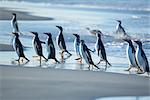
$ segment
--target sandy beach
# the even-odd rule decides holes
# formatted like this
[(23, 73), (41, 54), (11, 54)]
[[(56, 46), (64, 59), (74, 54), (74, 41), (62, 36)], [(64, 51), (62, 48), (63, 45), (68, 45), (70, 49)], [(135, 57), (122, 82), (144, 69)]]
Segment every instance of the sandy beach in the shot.
[[(134, 69), (129, 72), (125, 71), (128, 67), (128, 61), (125, 53), (126, 47), (126, 43), (119, 43), (113, 40), (115, 39), (109, 35), (114, 32), (113, 26), (114, 28), (116, 24), (114, 20), (121, 17), (124, 21), (124, 25), (130, 33), (137, 33), (137, 29), (141, 29), (139, 33), (140, 35), (132, 35), (141, 37), (144, 41), (148, 40), (150, 36), (148, 33), (146, 24), (143, 25), (148, 15), (144, 15), (139, 11), (135, 12), (133, 15), (131, 10), (128, 15), (126, 11), (125, 14), (121, 11), (110, 10), (100, 10), (100, 12), (98, 8), (79, 7), (73, 6), (66, 6), (42, 4), (19, 2), (1, 2), (0, 13), (0, 78), (0, 100), (105, 100), (104, 97), (107, 100), (114, 100), (113, 97), (121, 97), (132, 96), (137, 99), (128, 99), (131, 100), (147, 100), (150, 98), (142, 99), (138, 99), (138, 97), (150, 96), (150, 77), (146, 74), (136, 74)], [(105, 62), (97, 66), (100, 67), (100, 71), (95, 69), (89, 71), (88, 66), (84, 60), (82, 65), (75, 60), (76, 56), (73, 48), (73, 44), (74, 38), (72, 34), (77, 32), (81, 37), (81, 39), (84, 39), (89, 48), (93, 50), (96, 38), (88, 33), (86, 29), (84, 29), (88, 26), (88, 27), (97, 29), (101, 28), (105, 35), (103, 39), (106, 49), (108, 59), (112, 65), (107, 71), (102, 71), (105, 67)], [(56, 64), (51, 60), (47, 62), (42, 61), (42, 65), (43, 66), (39, 67), (39, 62), (32, 57), (36, 55), (32, 47), (32, 40), (33, 36), (28, 31), (37, 31), (39, 34), (40, 40), (45, 41), (47, 37), (43, 35), (43, 32), (50, 32), (52, 33), (55, 46), (56, 50), (56, 58), (61, 62), (58, 46), (56, 46), (55, 40), (58, 33), (58, 28), (57, 30), (56, 25), (62, 25), (64, 28), (64, 37), (66, 41), (66, 45), (69, 51), (74, 55), (67, 59), (66, 59), (64, 63)], [(19, 37), (24, 47), (26, 47), (24, 51), (26, 56), (31, 61), (26, 64), (22, 64), (20, 67), (15, 61), (18, 57), (15, 53), (11, 43), (12, 35), (11, 36), (12, 28), (10, 22), (12, 17), (12, 13), (16, 13), (19, 24), (19, 28), (24, 35)], [(150, 49), (149, 42), (143, 42), (143, 46), (148, 58), (148, 62), (150, 59)], [(99, 59), (95, 53), (91, 53), (94, 63), (98, 63)], [(43, 43), (43, 52), (45, 57), (47, 57), (46, 46)], [(140, 25), (136, 27), (136, 25), (139, 21)], [(16, 4), (20, 4), (20, 6), (16, 6)], [(126, 24), (131, 21), (131, 24)], [(140, 12), (140, 14), (134, 14)], [(110, 99), (107, 99), (107, 97), (110, 97)], [(134, 26), (131, 28), (129, 27)]]
[(17, 18), (19, 20), (35, 20), (33, 21), (40, 20), (53, 20), (53, 18), (45, 17), (35, 16), (28, 14), (31, 12), (27, 12), (23, 11), (25, 12), (21, 11), (19, 11), (11, 10), (10, 7), (8, 11), (8, 8), (2, 7), (0, 7), (0, 20), (11, 20), (12, 17), (12, 13), (16, 13), (18, 15)]
[(111, 73), (101, 72), (83, 71), (79, 71), (55, 69), (30, 68), (24, 68), (21, 66), (12, 66), (0, 65), (0, 69), (1, 75), (0, 79), (1, 81), (1, 85), (0, 89), (1, 91), (1, 99), (4, 100), (57, 100), (94, 100), (97, 98), (103, 97), (120, 96), (145, 96), (149, 95), (150, 91), (149, 92), (150, 86), (150, 82), (149, 78), (141, 76), (132, 75), (128, 75)]

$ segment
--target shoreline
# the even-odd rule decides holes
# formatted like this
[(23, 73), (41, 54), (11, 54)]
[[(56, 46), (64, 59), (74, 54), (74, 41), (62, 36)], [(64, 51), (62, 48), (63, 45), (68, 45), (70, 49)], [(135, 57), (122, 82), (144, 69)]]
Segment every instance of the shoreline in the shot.
[(12, 13), (16, 13), (17, 15), (17, 20), (27, 20), (25, 21), (30, 20), (34, 21), (45, 20), (54, 20), (54, 18), (47, 17), (43, 17), (31, 15), (30, 16), (29, 12), (21, 11), (10, 10), (10, 8), (8, 9), (9, 8), (0, 7), (0, 20), (11, 20), (12, 16)]
[[(28, 99), (32, 100), (36, 100), (39, 98), (46, 100), (52, 99), (55, 100), (94, 100), (97, 98), (103, 97), (122, 96), (148, 96), (149, 94), (150, 81), (148, 77), (139, 76), (135, 75), (128, 75), (113, 73), (102, 72), (92, 71), (81, 71), (71, 70), (55, 69), (33, 68), (28, 68), (15, 66), (1, 65), (0, 66), (0, 71), (2, 72), (2, 76), (0, 80), (2, 80), (2, 84), (0, 88), (3, 90), (2, 93), (2, 98), (6, 100), (13, 100), (11, 99), (20, 100), (24, 100)], [(18, 94), (20, 95), (15, 95)]]
[(7, 51), (14, 51), (13, 46), (10, 44), (1, 44), (0, 42), (0, 52)]

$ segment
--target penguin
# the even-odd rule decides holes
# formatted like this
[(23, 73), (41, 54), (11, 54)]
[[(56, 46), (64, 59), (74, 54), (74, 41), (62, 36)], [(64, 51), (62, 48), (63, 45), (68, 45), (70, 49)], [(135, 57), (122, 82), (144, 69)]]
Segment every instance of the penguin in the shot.
[(18, 33), (19, 33), (19, 36), (21, 34), (19, 30), (19, 27), (18, 26), (16, 13), (12, 13), (13, 17), (12, 16), (11, 24), (13, 28), (13, 32)]
[(95, 65), (93, 61), (89, 50), (84, 41), (85, 40), (81, 40), (79, 47), (80, 53), (82, 57), (89, 66), (88, 68), (90, 69), (90, 65), (91, 65), (97, 68), (97, 69), (101, 69)]
[(36, 53), (40, 58), (40, 65), (41, 67), (41, 62), (42, 56), (47, 62), (48, 60), (43, 56), (43, 52), (41, 43), (44, 43), (45, 45), (45, 42), (40, 41), (38, 35), (38, 33), (36, 32), (31, 32), (34, 36), (32, 41), (33, 47)]
[(141, 70), (137, 63), (135, 55), (135, 51), (136, 52), (132, 42), (131, 39), (123, 39), (124, 41), (128, 43), (126, 50), (126, 54), (129, 62), (129, 69), (128, 67), (127, 71), (130, 71), (131, 68), (134, 67), (138, 69), (139, 70)]
[(97, 33), (101, 33), (101, 31), (99, 30), (92, 30), (88, 27), (85, 28), (91, 33), (91, 34), (96, 36)]
[(77, 34), (72, 34), (75, 36), (74, 43), (74, 48), (75, 52), (78, 57), (78, 58), (74, 60), (80, 60), (80, 63), (82, 63), (82, 60), (79, 49), (80, 40), (80, 36)]
[(47, 50), (48, 54), (48, 58), (46, 59), (54, 59), (57, 63), (61, 63), (56, 59), (56, 54), (55, 49), (52, 38), (52, 34), (50, 33), (43, 33), (46, 34), (48, 36), (46, 42)]
[(56, 42), (61, 51), (61, 57), (63, 61), (64, 57), (64, 52), (67, 52), (69, 55), (70, 56), (73, 54), (69, 53), (67, 49), (66, 50), (66, 46), (63, 34), (63, 28), (60, 26), (55, 26), (60, 30), (58, 36), (56, 38)]
[(150, 72), (149, 64), (145, 53), (142, 47), (142, 42), (137, 40), (138, 41), (133, 41), (137, 44), (136, 53), (135, 54), (138, 66), (143, 69), (143, 73), (147, 72), (148, 76)]
[(130, 38), (128, 34), (127, 34), (125, 30), (122, 26), (121, 23), (123, 23), (119, 20), (115, 20), (119, 23), (116, 27), (116, 30), (117, 38), (121, 38), (119, 37), (124, 38)]
[[(28, 61), (30, 61), (25, 57), (24, 53), (23, 46), (20, 40), (19, 39), (19, 34), (17, 33), (12, 32), (13, 36), (14, 34), (13, 43), (13, 47), (19, 58), (18, 60), (15, 60), (19, 62), (20, 65), (20, 59), (21, 57)], [(23, 59), (22, 60), (23, 62)]]
[(111, 66), (112, 65), (108, 62), (106, 54), (105, 48), (101, 39), (101, 34), (104, 34), (101, 32), (96, 34), (97, 40), (95, 44), (95, 49), (98, 56), (100, 56), (100, 61), (98, 63), (99, 65), (101, 61), (105, 61), (106, 63), (106, 65), (104, 66), (106, 66), (105, 69), (106, 71), (107, 67), (107, 63), (108, 64)]

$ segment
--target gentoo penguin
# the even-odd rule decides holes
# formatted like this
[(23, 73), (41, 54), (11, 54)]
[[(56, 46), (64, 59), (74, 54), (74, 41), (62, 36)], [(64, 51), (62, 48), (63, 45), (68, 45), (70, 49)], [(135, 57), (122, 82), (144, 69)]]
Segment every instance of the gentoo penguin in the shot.
[(98, 69), (100, 68), (96, 66), (93, 61), (89, 50), (85, 43), (84, 44), (84, 40), (81, 40), (79, 47), (80, 53), (82, 57), (89, 66), (88, 68), (90, 69), (90, 65), (91, 65), (97, 68)]
[(64, 52), (67, 52), (69, 55), (70, 56), (73, 54), (69, 53), (67, 49), (66, 50), (66, 46), (63, 34), (63, 28), (60, 26), (55, 26), (60, 30), (58, 36), (56, 38), (56, 42), (61, 51), (61, 56), (63, 61), (64, 57)]
[(33, 45), (33, 47), (36, 53), (40, 58), (40, 65), (41, 67), (41, 62), (42, 56), (47, 62), (47, 60), (43, 55), (42, 47), (41, 43), (46, 43), (41, 41), (40, 42), (38, 35), (38, 33), (36, 32), (30, 32), (34, 35), (32, 43)]
[(135, 52), (136, 52), (132, 42), (130, 39), (122, 39), (128, 43), (126, 50), (126, 54), (129, 62), (129, 68), (126, 70), (128, 71), (133, 67), (137, 68), (139, 70), (140, 69), (141, 70), (137, 63), (135, 56)]
[(100, 64), (101, 61), (105, 61), (106, 63), (105, 67), (106, 65), (105, 71), (107, 69), (107, 65), (108, 63), (111, 67), (111, 64), (108, 62), (106, 54), (105, 48), (101, 39), (101, 36), (102, 32), (96, 34), (97, 40), (95, 44), (95, 49), (97, 53), (98, 56), (100, 56), (100, 60), (98, 64)]
[(120, 20), (115, 20), (119, 23), (116, 27), (116, 34), (117, 36), (115, 37), (120, 38), (129, 38), (128, 34), (126, 33), (124, 28), (122, 27), (121, 22)]
[(143, 72), (147, 72), (148, 76), (150, 72), (149, 65), (146, 55), (142, 47), (142, 45), (141, 41), (135, 41), (136, 45), (137, 43), (136, 55), (135, 53), (136, 57), (137, 63), (139, 67), (143, 69)]
[(48, 36), (46, 42), (47, 50), (48, 54), (48, 58), (46, 59), (53, 59), (58, 63), (60, 62), (56, 59), (56, 55), (55, 48), (53, 42), (51, 33), (43, 33), (46, 34)]
[(13, 28), (13, 32), (21, 34), (19, 30), (18, 23), (17, 22), (17, 18), (15, 17), (17, 17), (15, 13), (12, 13), (13, 17), (11, 21), (11, 24)]
[(75, 36), (74, 43), (74, 48), (75, 52), (78, 57), (76, 60), (80, 60), (80, 64), (82, 61), (82, 60), (79, 49), (80, 40), (80, 36), (77, 34), (72, 34)]
[(95, 34), (100, 33), (102, 32), (99, 30), (92, 30), (88, 27), (85, 28), (93, 35), (97, 35)]
[[(28, 62), (29, 60), (25, 57), (22, 43), (20, 42), (18, 33), (14, 33), (13, 31), (12, 35), (13, 33), (15, 37), (13, 39), (13, 47), (19, 58), (17, 61), (18, 61), (20, 65), (20, 59), (21, 57), (27, 60)], [(23, 59), (22, 58), (22, 60), (23, 60)]]

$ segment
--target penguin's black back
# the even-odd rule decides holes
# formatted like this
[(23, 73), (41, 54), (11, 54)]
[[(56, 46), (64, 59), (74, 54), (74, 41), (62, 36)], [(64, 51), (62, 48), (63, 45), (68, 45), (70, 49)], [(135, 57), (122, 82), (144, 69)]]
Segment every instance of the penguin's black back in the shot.
[(105, 48), (101, 39), (102, 38), (99, 38), (98, 45), (99, 45), (100, 53), (102, 57), (102, 59), (106, 60), (107, 61), (106, 53)]
[(19, 57), (25, 57), (23, 49), (23, 46), (20, 41), (19, 38), (16, 38), (16, 44), (15, 45), (16, 49), (16, 53), (17, 53)]
[(142, 48), (141, 49), (141, 55), (144, 59), (146, 64), (146, 70), (145, 68), (146, 72), (150, 72), (149, 65), (146, 55)]
[(83, 49), (86, 54), (87, 57), (90, 64), (94, 65), (94, 63), (93, 63), (91, 55), (89, 50), (87, 46), (85, 45), (87, 44), (83, 44)]
[(35, 52), (36, 50), (37, 55), (42, 56), (43, 56), (42, 49), (41, 41), (39, 40), (38, 36), (36, 36), (34, 42)]
[(51, 37), (48, 37), (48, 47), (50, 50), (49, 54), (48, 55), (48, 59), (55, 59), (55, 48)]
[(61, 32), (58, 40), (58, 45), (62, 45), (63, 49), (66, 50), (66, 46), (63, 34)]

